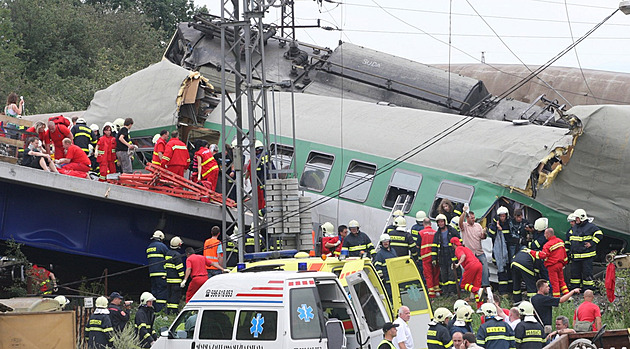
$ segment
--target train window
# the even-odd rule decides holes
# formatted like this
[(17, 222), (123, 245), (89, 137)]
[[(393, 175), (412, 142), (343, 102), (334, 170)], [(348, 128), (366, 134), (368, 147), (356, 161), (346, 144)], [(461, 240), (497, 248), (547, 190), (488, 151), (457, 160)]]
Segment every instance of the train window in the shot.
[(308, 156), (300, 181), (300, 186), (305, 187), (314, 191), (320, 192), (324, 190), (328, 178), (334, 162), (334, 157), (333, 155), (311, 151)]
[(340, 196), (344, 198), (360, 202), (365, 202), (368, 196), (377, 167), (375, 165), (354, 160), (350, 162), (350, 163), (342, 184), (342, 190)]
[(383, 203), (383, 207), (392, 209), (398, 197), (402, 195), (403, 199), (405, 196), (409, 199), (403, 210), (405, 213), (409, 212), (413, 204), (414, 199), (422, 181), (422, 175), (415, 173), (398, 169), (393, 172)]
[(291, 146), (281, 144), (273, 143), (270, 147), (271, 158), (277, 170), (286, 170), (290, 169), (293, 160), (294, 152), (294, 148)]
[(464, 203), (470, 203), (471, 200), (474, 193), (474, 187), (469, 185), (464, 184), (448, 180), (443, 180), (440, 184), (437, 191), (434, 202), (431, 208), (430, 215), (431, 218), (435, 218), (439, 213), (439, 207), (445, 199), (451, 202), (454, 209), (460, 211)]

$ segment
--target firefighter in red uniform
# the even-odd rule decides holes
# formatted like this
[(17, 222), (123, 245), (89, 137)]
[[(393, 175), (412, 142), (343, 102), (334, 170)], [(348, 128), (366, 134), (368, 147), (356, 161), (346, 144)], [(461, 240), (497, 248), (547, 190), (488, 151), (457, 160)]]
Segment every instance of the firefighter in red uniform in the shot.
[(462, 266), (464, 270), (463, 275), (461, 279), (460, 288), (470, 292), (474, 293), (477, 304), (477, 308), (481, 307), (480, 299), (483, 289), (481, 288), (482, 274), (482, 265), (473, 252), (469, 248), (462, 246), (460, 238), (454, 237), (450, 241), (455, 251), (455, 256), (458, 261), (454, 264), (454, 268), (458, 268)]
[(169, 132), (166, 130), (162, 130), (159, 135), (155, 142), (152, 159), (152, 164), (159, 166), (161, 166), (162, 162), (162, 158), (166, 150), (167, 140), (169, 136)]
[(51, 120), (48, 120), (48, 129), (45, 134), (42, 140), (46, 145), (47, 152), (51, 154), (50, 144), (52, 143), (54, 146), (54, 155), (55, 159), (60, 159), (64, 157), (63, 139), (66, 138), (72, 139), (73, 137), (69, 129), (64, 125), (60, 123), (58, 124)]
[(34, 264), (28, 274), (32, 282), (28, 284), (34, 288), (29, 291), (30, 294), (36, 292), (39, 294), (52, 294), (52, 292), (57, 290), (56, 278), (54, 274), (45, 268), (37, 266), (38, 265)]
[(326, 221), (321, 227), (323, 236), (322, 241), (322, 253), (328, 256), (339, 255), (339, 253), (335, 253), (341, 251), (341, 247), (342, 242), (332, 223)]
[(111, 126), (106, 124), (103, 128), (103, 135), (99, 139), (96, 147), (97, 161), (99, 165), (99, 169), (100, 173), (99, 178), (100, 181), (105, 181), (108, 174), (116, 173), (116, 168), (115, 164), (116, 158), (116, 153), (115, 149), (116, 145), (116, 139), (112, 135), (112, 131)]
[(174, 130), (171, 134), (172, 137), (168, 143), (167, 143), (165, 152), (162, 158), (162, 166), (172, 172), (183, 177), (185, 169), (187, 168), (190, 162), (189, 154), (186, 146), (179, 138), (179, 132)]
[(214, 154), (212, 150), (208, 148), (208, 142), (204, 141), (204, 142), (197, 152), (195, 152), (196, 162), (197, 166), (196, 170), (197, 174), (197, 182), (208, 181), (211, 185), (210, 189), (216, 191), (216, 186), (218, 178), (219, 170), (218, 164), (214, 157)]
[(547, 228), (544, 233), (545, 237), (547, 241), (544, 245), (542, 251), (530, 251), (530, 254), (535, 258), (544, 260), (544, 264), (548, 271), (549, 275), (549, 279), (551, 283), (554, 297), (560, 297), (560, 296), (568, 293), (568, 288), (565, 282), (563, 271), (564, 267), (568, 262), (566, 251), (564, 247), (564, 241), (555, 236), (554, 230), (551, 228)]
[(435, 231), (431, 226), (431, 222), (429, 218), (425, 217), (422, 221), (424, 228), (418, 232), (420, 240), (420, 256), (423, 267), (423, 272), (430, 298), (435, 298), (437, 293), (440, 291), (439, 286), (439, 267), (432, 264), (432, 257), (433, 253), (432, 250)]

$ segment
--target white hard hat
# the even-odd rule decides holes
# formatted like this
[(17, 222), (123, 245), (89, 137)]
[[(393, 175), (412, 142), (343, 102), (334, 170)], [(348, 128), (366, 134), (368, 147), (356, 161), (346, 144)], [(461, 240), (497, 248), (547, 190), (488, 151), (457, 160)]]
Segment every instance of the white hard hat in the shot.
[(91, 124), (90, 127), (91, 130), (95, 132), (99, 131), (99, 128), (97, 124)]
[(460, 307), (456, 312), (456, 319), (460, 321), (470, 321), (472, 317), (473, 311), (471, 307), (467, 305)]
[(436, 218), (436, 222), (440, 220), (444, 220), (445, 223), (447, 223), (447, 217), (443, 214), (439, 214)]
[(457, 312), (458, 309), (463, 306), (469, 306), (469, 304), (464, 300), (459, 299), (455, 301), (454, 306), (454, 312)]
[(150, 301), (154, 301), (157, 299), (149, 292), (144, 292), (141, 294), (140, 301), (141, 305), (145, 305)]
[(385, 233), (381, 234), (381, 235), (379, 239), (379, 242), (387, 241), (391, 241), (389, 240), (391, 239), (389, 234)]
[(585, 221), (588, 220), (588, 217), (585, 210), (583, 209), (576, 209), (573, 214), (576, 218), (580, 218), (581, 221)]
[(177, 236), (174, 236), (170, 241), (170, 247), (174, 249), (179, 248), (183, 243), (182, 239)]
[(155, 134), (152, 139), (152, 143), (155, 144), (156, 144), (159, 138), (160, 138), (160, 134), (158, 133), (159, 134)]
[(117, 131), (121, 129), (124, 125), (124, 119), (120, 118), (118, 118), (114, 120), (112, 124), (113, 124), (114, 128), (115, 127)]
[(264, 144), (260, 140), (256, 140), (255, 143), (255, 149), (260, 149), (264, 148)]
[(398, 210), (394, 211), (392, 215), (393, 217), (397, 217), (404, 216), (404, 214), (402, 210)]
[(114, 130), (114, 126), (112, 122), (105, 122), (103, 126), (103, 130), (106, 126), (108, 126), (113, 130)]
[(485, 316), (490, 317), (497, 316), (497, 310), (495, 305), (490, 303), (485, 303), (481, 305), (481, 310), (484, 315)]
[(536, 220), (534, 224), (534, 229), (538, 231), (543, 231), (548, 228), (548, 219), (544, 217), (541, 217)]
[(152, 238), (152, 239), (156, 239), (161, 241), (164, 240), (165, 236), (163, 232), (161, 230), (157, 230), (153, 233)]
[(333, 237), (337, 236), (337, 234), (334, 230), (334, 226), (333, 224), (329, 222), (325, 222), (321, 227), (322, 229), (322, 233), (327, 237)]
[(65, 307), (70, 302), (65, 296), (61, 295), (54, 297), (54, 300), (58, 302), (60, 307), (61, 308)]
[(456, 216), (451, 220), (450, 225), (453, 227), (459, 230), (459, 218), (461, 217)]
[(399, 216), (394, 219), (394, 226), (399, 227), (406, 227), (406, 220), (404, 216)]
[(83, 118), (78, 118), (76, 122), (77, 124), (79, 123), (86, 124), (86, 120)]
[(97, 298), (95, 302), (95, 306), (98, 308), (107, 308), (108, 304), (108, 300), (106, 297), (102, 296), (101, 296)]
[(355, 220), (351, 220), (348, 225), (348, 228), (359, 228), (360, 226), (359, 227), (359, 222)]
[(571, 222), (575, 221), (575, 217), (574, 213), (570, 213), (567, 217), (567, 222)]
[(534, 308), (532, 304), (528, 301), (523, 301), (518, 305), (518, 309), (520, 313), (521, 314), (527, 316), (534, 316)]
[(497, 209), (497, 215), (504, 214), (509, 215), (509, 211), (506, 207), (502, 206)]
[(441, 323), (446, 321), (447, 319), (452, 318), (453, 315), (447, 308), (441, 307), (437, 309), (436, 310), (433, 317), (435, 322)]
[(426, 212), (421, 210), (416, 213), (416, 219), (417, 221), (421, 221), (427, 218)]

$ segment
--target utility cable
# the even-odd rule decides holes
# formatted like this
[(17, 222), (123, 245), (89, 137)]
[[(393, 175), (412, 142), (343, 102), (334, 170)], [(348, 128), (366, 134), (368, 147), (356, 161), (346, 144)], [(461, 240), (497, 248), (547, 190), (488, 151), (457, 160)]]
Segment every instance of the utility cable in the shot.
[[(596, 104), (600, 104), (590, 87), (587, 80), (583, 70), (582, 67), (579, 57), (578, 53), (577, 48), (574, 47), (574, 51), (578, 65), (580, 71), (585, 84), (591, 96), (595, 101)], [(568, 8), (567, 2), (568, 1), (564, 0), (565, 5), (565, 9), (567, 20), (568, 25), (571, 37), (571, 41), (574, 42), (574, 37), (570, 18)]]

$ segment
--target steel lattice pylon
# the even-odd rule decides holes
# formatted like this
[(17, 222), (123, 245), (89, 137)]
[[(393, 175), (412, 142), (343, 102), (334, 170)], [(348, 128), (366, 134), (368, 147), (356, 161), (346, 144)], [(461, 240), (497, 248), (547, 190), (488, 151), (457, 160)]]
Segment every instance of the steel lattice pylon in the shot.
[[(228, 214), (239, 227), (239, 262), (243, 262), (244, 243), (249, 227), (245, 227), (245, 216), (247, 210), (253, 214), (254, 232), (258, 232), (261, 223), (258, 219), (258, 197), (257, 186), (262, 185), (256, 173), (262, 158), (251, 156), (251, 192), (247, 188), (243, 178), (244, 170), (244, 153), (255, 154), (256, 139), (262, 141), (264, 148), (264, 154), (269, 154), (269, 138), (267, 114), (267, 85), (265, 76), (263, 15), (273, 1), (267, 3), (263, 0), (242, 0), (241, 5), (238, 0), (223, 0), (221, 10), (221, 36), (222, 58), (221, 67), (222, 119), (221, 144), (224, 157), (226, 148), (235, 138), (233, 178), (230, 168), (226, 168), (226, 162), (222, 160), (222, 193), (227, 193), (233, 180), (237, 198), (237, 218), (233, 216), (224, 202), (227, 195), (223, 195), (224, 200), (222, 208), (222, 229), (225, 239), (228, 231), (235, 225), (227, 223)], [(226, 89), (226, 83), (230, 77), (234, 78), (235, 92), (229, 95)], [(259, 248), (259, 234), (254, 234), (256, 252)], [(245, 205), (246, 199), (250, 199), (250, 205)], [(233, 128), (237, 132), (230, 132)]]

